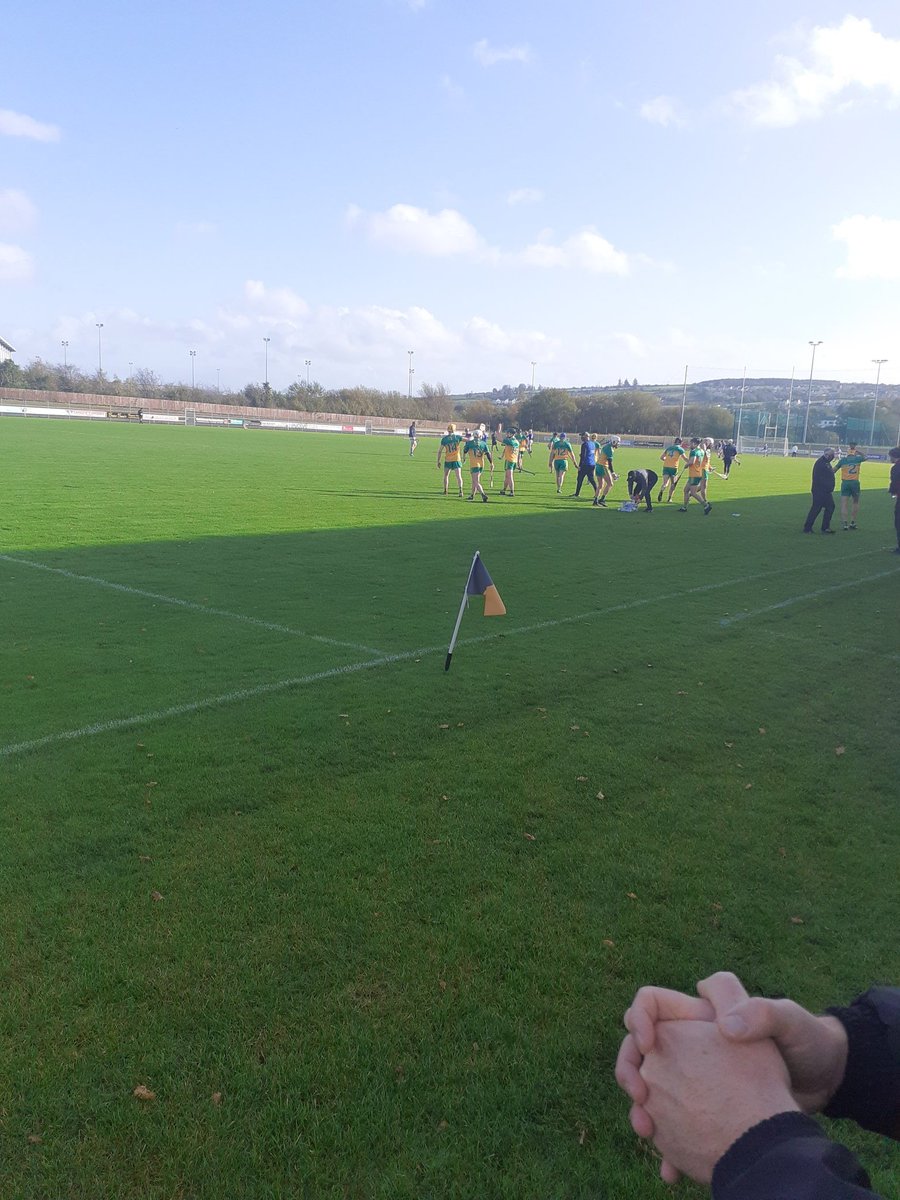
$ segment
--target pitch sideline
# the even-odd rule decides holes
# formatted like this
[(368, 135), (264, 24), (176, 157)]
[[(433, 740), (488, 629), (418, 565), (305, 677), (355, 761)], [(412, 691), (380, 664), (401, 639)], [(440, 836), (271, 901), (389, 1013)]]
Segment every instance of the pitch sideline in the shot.
[[(0, 760), (56, 744), (170, 719), (220, 707), (337, 677), (445, 652), (444, 644), (379, 657), (247, 689), (241, 689), (164, 709), (96, 723), (22, 742), (0, 746)], [(631, 601), (584, 613), (460, 640), (459, 645), (476, 645), (502, 637), (515, 637), (634, 609), (648, 605), (734, 586), (813, 565), (804, 563), (730, 580), (700, 585), (679, 592)], [(801, 595), (750, 613), (736, 615), (735, 621), (745, 620), (830, 592), (897, 574), (899, 567), (877, 574)], [(881, 551), (867, 551), (851, 557), (864, 557)], [(719, 622), (720, 627), (728, 627), (733, 621), (726, 619)], [(121, 585), (110, 585), (118, 589)]]

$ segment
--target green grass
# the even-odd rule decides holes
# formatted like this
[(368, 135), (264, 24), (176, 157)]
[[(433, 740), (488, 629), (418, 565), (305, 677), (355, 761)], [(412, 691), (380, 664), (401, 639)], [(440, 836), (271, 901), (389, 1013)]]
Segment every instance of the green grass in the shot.
[[(864, 467), (860, 531), (802, 538), (809, 462), (747, 457), (728, 483), (712, 480), (713, 512), (620, 514), (557, 498), (540, 450), (515, 499), (474, 505), (441, 496), (431, 441), (409, 461), (406, 440), (5, 420), (0, 427), (0, 874), (4, 896), (0, 965), (0, 1170), (4, 1195), (27, 1198), (536, 1198), (661, 1196), (651, 1154), (635, 1142), (612, 1073), (623, 1011), (637, 986), (652, 981), (687, 988), (709, 971), (731, 967), (755, 990), (821, 1006), (900, 975), (897, 947), (897, 571), (884, 463)], [(467, 614), (450, 674), (442, 662), (473, 550), (479, 548), (509, 611), (501, 620)], [(900, 1156), (882, 1140), (850, 1134), (885, 1191), (900, 1184)], [(653, 457), (626, 450), (621, 466), (653, 465)], [(143, 1105), (131, 1093), (142, 1083), (158, 1097)]]

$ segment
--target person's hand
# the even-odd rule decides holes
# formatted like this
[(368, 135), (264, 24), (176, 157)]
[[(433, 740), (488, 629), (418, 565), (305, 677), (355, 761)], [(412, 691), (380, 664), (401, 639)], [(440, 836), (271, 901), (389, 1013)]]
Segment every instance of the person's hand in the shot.
[(730, 972), (719, 972), (697, 984), (698, 993), (712, 1004), (720, 1031), (732, 1043), (748, 1043), (768, 1038), (774, 1041), (788, 1069), (792, 1091), (799, 1106), (808, 1114), (824, 1109), (839, 1086), (845, 1073), (848, 1045), (846, 1032), (840, 1021), (831, 1016), (815, 1016), (793, 1001), (785, 999), (773, 1000), (748, 996), (738, 978)]
[(700, 1183), (709, 1183), (717, 1161), (739, 1137), (756, 1124), (779, 1113), (799, 1109), (790, 1091), (788, 1071), (772, 1040), (738, 1044), (728, 1041), (713, 1022), (701, 1020), (664, 1021), (657, 1026), (653, 1049), (646, 1056), (639, 1072), (647, 1089), (646, 1110), (653, 1124), (653, 1142), (663, 1157), (660, 1174), (666, 1182), (675, 1183), (680, 1171)]

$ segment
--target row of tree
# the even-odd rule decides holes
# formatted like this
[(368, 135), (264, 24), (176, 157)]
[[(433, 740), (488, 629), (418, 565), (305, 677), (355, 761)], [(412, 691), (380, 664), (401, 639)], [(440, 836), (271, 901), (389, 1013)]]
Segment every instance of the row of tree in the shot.
[[(0, 386), (34, 390), (126, 396), (147, 400), (162, 399), (178, 402), (282, 408), (300, 412), (321, 412), (407, 420), (483, 422), (489, 427), (518, 425), (546, 431), (590, 431), (635, 434), (669, 433), (678, 426), (679, 410), (661, 404), (659, 397), (625, 382), (621, 391), (605, 391), (574, 397), (565, 389), (517, 389), (518, 401), (511, 404), (503, 388), (484, 398), (463, 402), (452, 398), (443, 384), (422, 384), (416, 397), (362, 386), (327, 390), (319, 382), (296, 381), (281, 391), (264, 384), (249, 383), (238, 392), (164, 383), (151, 371), (141, 367), (125, 380), (99, 373), (88, 375), (75, 367), (35, 360), (23, 368), (11, 360), (0, 363)], [(689, 406), (685, 413), (685, 429), (716, 437), (732, 435), (733, 415), (721, 406)]]

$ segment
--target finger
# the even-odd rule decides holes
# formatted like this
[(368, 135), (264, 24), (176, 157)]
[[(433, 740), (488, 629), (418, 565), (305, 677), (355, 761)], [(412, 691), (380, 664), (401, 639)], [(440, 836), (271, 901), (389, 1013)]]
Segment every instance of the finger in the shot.
[(642, 1057), (633, 1038), (630, 1034), (623, 1041), (620, 1047), (615, 1066), (615, 1077), (620, 1087), (628, 1094), (631, 1099), (640, 1104), (644, 1103), (647, 1097), (647, 1088), (640, 1074), (640, 1068)]
[(645, 1109), (640, 1105), (636, 1104), (631, 1107), (629, 1114), (629, 1119), (633, 1130), (640, 1137), (646, 1139), (652, 1138), (654, 1131), (654, 1125), (652, 1119)]
[(738, 977), (731, 972), (722, 971), (714, 974), (698, 982), (697, 989), (699, 995), (707, 999), (715, 1009), (715, 1019), (720, 1018), (737, 1005), (748, 999), (748, 994)]
[(790, 1000), (771, 1000), (757, 997), (744, 1000), (719, 1016), (719, 1026), (724, 1036), (733, 1040), (750, 1041), (771, 1038), (780, 1044), (789, 1043), (799, 1037), (815, 1018), (803, 1008)]
[(715, 1012), (711, 1004), (706, 1000), (694, 997), (669, 989), (654, 987), (642, 987), (637, 993), (624, 1018), (625, 1026), (633, 1036), (641, 1054), (648, 1054), (654, 1043), (654, 1027), (657, 1021), (668, 1020), (715, 1020)]
[(679, 1171), (674, 1166), (664, 1159), (663, 1159), (660, 1166), (660, 1175), (663, 1181), (670, 1185), (677, 1184), (681, 1176)]

